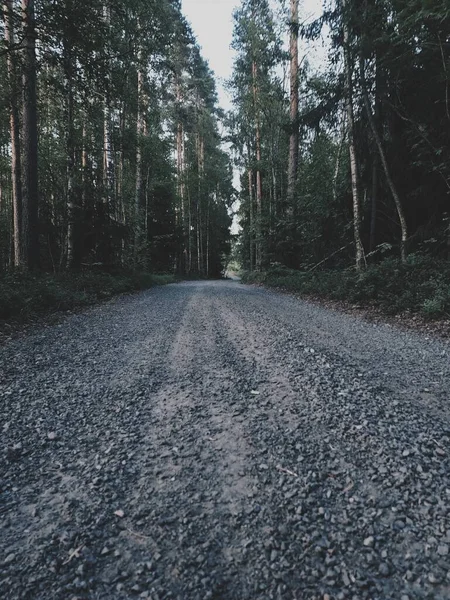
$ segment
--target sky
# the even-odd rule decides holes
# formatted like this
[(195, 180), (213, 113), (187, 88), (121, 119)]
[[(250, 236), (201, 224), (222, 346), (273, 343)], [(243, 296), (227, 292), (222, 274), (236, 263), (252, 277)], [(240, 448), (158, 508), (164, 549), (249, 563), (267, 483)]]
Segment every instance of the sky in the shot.
[[(230, 47), (233, 29), (232, 15), (234, 9), (240, 5), (240, 0), (182, 0), (183, 12), (187, 19), (191, 24), (193, 30), (202, 49), (202, 55), (209, 62), (210, 68), (214, 71), (217, 80), (220, 106), (225, 109), (231, 109), (230, 99), (224, 88), (224, 82), (231, 77), (233, 61), (233, 53)], [(312, 19), (320, 14), (322, 9), (322, 0), (300, 0), (301, 20)], [(316, 59), (320, 60), (320, 51), (316, 49), (310, 51), (317, 55)]]

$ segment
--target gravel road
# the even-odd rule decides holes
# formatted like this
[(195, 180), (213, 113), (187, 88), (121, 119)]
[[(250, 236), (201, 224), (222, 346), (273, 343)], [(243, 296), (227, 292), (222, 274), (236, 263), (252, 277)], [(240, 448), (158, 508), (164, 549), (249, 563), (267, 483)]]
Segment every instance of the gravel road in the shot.
[(0, 598), (5, 599), (110, 600), (134, 598), (193, 600), (221, 599), (374, 600), (450, 599), (450, 344), (362, 320), (267, 290), (224, 281), (182, 283), (122, 298), (23, 335), (0, 348)]

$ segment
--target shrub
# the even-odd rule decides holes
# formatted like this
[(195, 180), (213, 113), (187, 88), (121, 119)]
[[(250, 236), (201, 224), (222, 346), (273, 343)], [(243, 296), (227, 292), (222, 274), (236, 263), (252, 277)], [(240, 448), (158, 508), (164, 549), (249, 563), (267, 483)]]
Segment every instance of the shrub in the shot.
[(160, 285), (175, 282), (175, 277), (171, 275), (154, 275), (147, 272), (125, 272), (113, 274), (109, 273), (88, 271), (77, 273), (64, 273), (55, 275), (41, 274), (36, 275), (28, 274), (9, 274), (0, 279), (0, 320), (7, 320), (13, 318), (25, 319), (33, 315), (58, 311), (65, 311), (92, 304), (119, 294), (150, 288), (154, 285)]
[(437, 318), (447, 314), (450, 310), (450, 264), (445, 261), (438, 261), (426, 255), (415, 254), (410, 256), (406, 264), (402, 264), (398, 260), (390, 258), (359, 273), (354, 270), (294, 271), (277, 264), (264, 273), (244, 273), (243, 281), (249, 283), (262, 283), (272, 287), (280, 288), (310, 296), (316, 296), (338, 300), (343, 300), (363, 306), (377, 306), (390, 315), (406, 311), (420, 313), (429, 318)]

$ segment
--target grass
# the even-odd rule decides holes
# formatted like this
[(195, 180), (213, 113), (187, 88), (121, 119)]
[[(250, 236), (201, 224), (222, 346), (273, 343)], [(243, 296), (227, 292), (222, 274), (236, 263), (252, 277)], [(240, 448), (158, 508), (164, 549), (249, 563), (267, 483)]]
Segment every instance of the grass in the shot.
[(365, 271), (358, 273), (354, 270), (328, 270), (308, 272), (290, 270), (280, 265), (262, 273), (244, 273), (243, 281), (249, 283), (261, 283), (270, 287), (280, 288), (306, 295), (348, 302), (365, 307), (371, 306), (379, 308), (387, 314), (393, 315), (407, 312), (420, 314), (429, 319), (436, 319), (450, 316), (450, 262), (416, 254), (409, 257), (405, 265), (396, 260), (388, 259), (379, 264), (368, 267)]
[(147, 289), (155, 285), (162, 285), (177, 281), (173, 275), (156, 275), (145, 272), (125, 272), (114, 274), (102, 272), (87, 272), (56, 274), (58, 275), (13, 273), (0, 277), (0, 320), (26, 320), (35, 316), (60, 311), (69, 311), (77, 308), (91, 305), (119, 294)]

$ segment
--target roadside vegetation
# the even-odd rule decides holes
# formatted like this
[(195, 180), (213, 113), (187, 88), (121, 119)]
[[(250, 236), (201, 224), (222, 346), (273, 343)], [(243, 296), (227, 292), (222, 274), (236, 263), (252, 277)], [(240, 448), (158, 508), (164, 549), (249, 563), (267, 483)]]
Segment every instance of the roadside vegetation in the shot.
[(435, 319), (450, 317), (450, 266), (448, 261), (435, 259), (427, 255), (411, 254), (405, 264), (397, 259), (387, 259), (360, 272), (353, 269), (339, 269), (300, 271), (276, 265), (264, 272), (244, 272), (241, 277), (244, 283), (258, 283), (311, 297), (343, 301), (365, 307), (375, 307), (390, 315), (408, 312), (419, 314), (426, 318)]
[(175, 282), (175, 276), (170, 274), (164, 275), (156, 275), (145, 272), (118, 272), (114, 273), (98, 272), (66, 273), (53, 275), (47, 274), (12, 273), (0, 279), (0, 322), (12, 319), (22, 321), (38, 316), (59, 311), (68, 311), (78, 308), (91, 305), (119, 294), (147, 289), (153, 286)]

